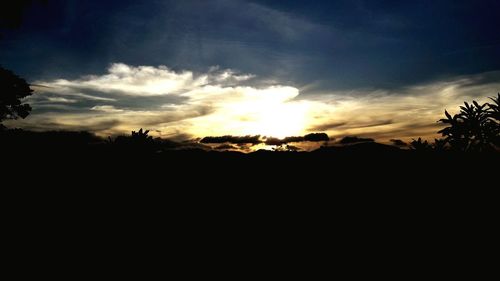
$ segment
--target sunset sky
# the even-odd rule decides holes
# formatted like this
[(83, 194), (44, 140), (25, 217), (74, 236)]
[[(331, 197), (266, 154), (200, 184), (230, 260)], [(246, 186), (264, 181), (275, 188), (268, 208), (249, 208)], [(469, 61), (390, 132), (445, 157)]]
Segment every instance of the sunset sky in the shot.
[(25, 11), (23, 23), (18, 29), (6, 31), (0, 41), (0, 64), (26, 79), (36, 92), (27, 101), (34, 109), (27, 119), (7, 122), (9, 126), (37, 130), (88, 130), (104, 136), (128, 133), (141, 127), (150, 130), (154, 135), (178, 140), (227, 135), (260, 135), (281, 138), (323, 131), (334, 138), (350, 135), (374, 138), (383, 142), (394, 138), (406, 140), (419, 137), (434, 138), (439, 128), (438, 121), (446, 109), (453, 113), (463, 101), (483, 101), (500, 91), (500, 1), (431, 0), (400, 1), (392, 0), (267, 1), (261, 0), (134, 0), (107, 1), (49, 0), (48, 4), (36, 3)]

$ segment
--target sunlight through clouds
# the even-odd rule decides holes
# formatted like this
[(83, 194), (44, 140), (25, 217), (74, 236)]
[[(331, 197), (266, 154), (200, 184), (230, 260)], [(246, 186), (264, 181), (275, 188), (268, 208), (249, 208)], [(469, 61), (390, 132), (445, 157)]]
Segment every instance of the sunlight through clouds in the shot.
[[(295, 101), (300, 92), (294, 87), (277, 85), (260, 87), (233, 85), (242, 83), (256, 77), (250, 74), (240, 74), (232, 70), (220, 70), (213, 68), (206, 73), (198, 74), (188, 71), (176, 72), (164, 66), (155, 67), (147, 66), (132, 67), (119, 62), (108, 67), (108, 73), (100, 76), (90, 75), (74, 80), (57, 79), (53, 81), (37, 81), (37, 92), (31, 101), (35, 109), (31, 118), (23, 121), (35, 127), (54, 127), (54, 129), (70, 129), (81, 128), (80, 124), (89, 124), (84, 128), (102, 135), (122, 133), (142, 127), (146, 127), (156, 130), (162, 135), (172, 135), (178, 132), (196, 137), (217, 134), (251, 134), (278, 137), (301, 134), (306, 130), (309, 106), (307, 101)], [(70, 105), (74, 110), (42, 110), (37, 106), (55, 101), (60, 101), (69, 97), (77, 101)], [(109, 129), (98, 125), (99, 130), (92, 130), (91, 121), (101, 124), (110, 124)], [(97, 97), (87, 100), (86, 96)], [(84, 117), (85, 122), (77, 121)]]
[(459, 77), (391, 90), (376, 89), (370, 90), (362, 89), (348, 92), (334, 91), (317, 95), (299, 92), (298, 88), (277, 84), (271, 85), (259, 83), (259, 78), (251, 74), (241, 74), (234, 70), (213, 68), (204, 73), (197, 73), (190, 71), (175, 71), (165, 66), (131, 66), (117, 62), (111, 65), (105, 75), (88, 75), (75, 80), (57, 79), (50, 81), (35, 81), (35, 94), (26, 101), (33, 106), (32, 116), (24, 120), (17, 120), (15, 126), (36, 130), (88, 130), (104, 136), (128, 133), (139, 128), (149, 129), (158, 136), (166, 137), (201, 138), (206, 136), (229, 135), (258, 135), (280, 138), (303, 135), (307, 133), (324, 132), (335, 138), (350, 135), (372, 137), (384, 142), (394, 138), (409, 139), (420, 136), (434, 138), (440, 126), (436, 121), (440, 119), (445, 109), (457, 108), (464, 100), (477, 100), (483, 102), (500, 87), (499, 72), (495, 72)]
[(222, 135), (226, 134), (249, 135), (260, 135), (278, 137), (284, 137), (292, 135), (299, 135), (304, 132), (307, 124), (308, 102), (294, 100), (299, 94), (298, 89), (292, 87), (278, 86), (274, 86), (263, 89), (257, 89), (250, 87), (246, 87), (226, 88), (219, 92), (217, 88), (209, 87), (200, 91), (191, 92), (187, 94), (194, 100), (202, 103), (209, 101), (217, 109), (216, 114), (200, 117), (196, 119), (197, 126), (195, 130), (197, 134), (206, 135)]

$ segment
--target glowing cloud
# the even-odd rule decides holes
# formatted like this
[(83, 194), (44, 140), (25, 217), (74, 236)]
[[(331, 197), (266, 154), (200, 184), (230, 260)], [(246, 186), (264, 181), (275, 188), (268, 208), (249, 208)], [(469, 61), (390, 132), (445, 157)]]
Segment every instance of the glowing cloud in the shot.
[[(108, 73), (100, 76), (90, 75), (74, 80), (59, 79), (52, 81), (37, 81), (37, 94), (29, 101), (35, 109), (32, 117), (19, 123), (23, 126), (31, 128), (47, 129), (51, 126), (55, 129), (81, 129), (83, 124), (88, 129), (103, 135), (121, 133), (141, 127), (147, 127), (155, 130), (163, 136), (173, 136), (177, 134), (196, 136), (233, 134), (238, 135), (254, 134), (278, 137), (301, 134), (306, 130), (309, 106), (307, 102), (293, 100), (300, 94), (297, 88), (277, 85), (261, 87), (243, 86), (232, 86), (255, 78), (254, 75), (240, 74), (232, 70), (221, 70), (214, 68), (203, 74), (196, 74), (189, 71), (175, 72), (164, 66), (155, 67), (145, 66), (135, 67), (117, 63), (108, 67)], [(70, 98), (75, 101), (63, 109), (57, 103)], [(109, 127), (99, 126), (92, 128), (92, 122), (111, 125)], [(47, 109), (47, 104), (53, 106)]]

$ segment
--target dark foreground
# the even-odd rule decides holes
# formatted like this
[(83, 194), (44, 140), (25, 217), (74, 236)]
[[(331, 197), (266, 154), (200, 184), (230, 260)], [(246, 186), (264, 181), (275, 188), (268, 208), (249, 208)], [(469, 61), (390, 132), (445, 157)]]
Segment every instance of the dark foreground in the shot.
[[(498, 153), (465, 154), (410, 151), (373, 143), (324, 148), (310, 153), (260, 151), (249, 154), (198, 150), (153, 150), (143, 147), (61, 141), (36, 141), (2, 138), (2, 195), (7, 241), (21, 241), (14, 244), (20, 256), (27, 251), (40, 254), (30, 256), (38, 260), (45, 260), (48, 252), (59, 256), (58, 269), (63, 267), (73, 274), (80, 271), (72, 259), (63, 258), (71, 255), (133, 277), (143, 278), (149, 274), (136, 268), (164, 267), (163, 261), (186, 276), (218, 276), (227, 279), (237, 276), (260, 277), (270, 270), (305, 279), (320, 279), (326, 274), (347, 274), (353, 277), (381, 276), (399, 280), (401, 276), (422, 277), (436, 276), (437, 269), (445, 276), (479, 277), (482, 271), (473, 270), (478, 266), (493, 266), (487, 254), (497, 237), (496, 225), (498, 210)], [(41, 266), (36, 272), (43, 274), (47, 267)], [(83, 270), (81, 274), (92, 276), (92, 271)]]
[(159, 187), (179, 190), (185, 187), (203, 189), (229, 188), (235, 190), (247, 189), (252, 190), (261, 189), (269, 191), (278, 189), (327, 190), (350, 190), (355, 187), (380, 190), (389, 187), (400, 190), (451, 189), (461, 186), (469, 188), (491, 188), (496, 184), (500, 156), (499, 152), (477, 153), (456, 153), (448, 151), (400, 149), (396, 147), (372, 142), (360, 143), (338, 146), (323, 147), (311, 152), (296, 152), (258, 151), (246, 154), (238, 152), (206, 150), (194, 147), (182, 147), (172, 142), (133, 142), (108, 142), (85, 133), (32, 133), (21, 131), (0, 133), (0, 150), (2, 157), (4, 175), (17, 176), (21, 181), (48, 181), (52, 185), (71, 185), (82, 184), (89, 186), (104, 185), (116, 187), (124, 185), (145, 188)]

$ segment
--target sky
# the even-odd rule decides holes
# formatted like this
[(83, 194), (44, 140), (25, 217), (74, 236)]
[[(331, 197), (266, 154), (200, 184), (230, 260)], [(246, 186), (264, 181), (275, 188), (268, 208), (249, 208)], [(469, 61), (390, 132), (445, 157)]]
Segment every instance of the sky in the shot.
[(333, 138), (351, 135), (376, 138), (381, 141), (397, 138), (407, 140), (418, 137), (435, 138), (444, 109), (454, 112), (463, 101), (483, 101), (500, 91), (500, 16), (500, 0), (469, 1), (465, 0), (416, 1), (374, 0), (285, 1), (257, 0), (119, 0), (98, 1), (94, 0), (48, 0), (46, 4), (37, 2), (25, 9), (22, 24), (16, 29), (4, 30), (0, 42), (0, 64), (25, 78), (35, 88), (35, 94), (26, 101), (34, 108), (29, 118), (8, 123), (13, 126), (36, 130), (88, 130), (104, 136), (125, 133), (142, 127), (163, 138), (185, 139), (224, 135), (260, 135), (280, 138), (324, 131)]

